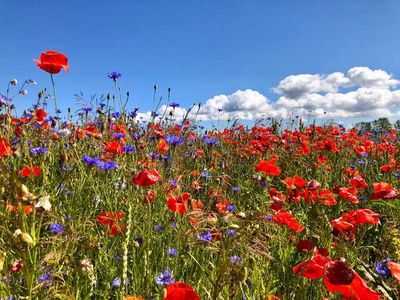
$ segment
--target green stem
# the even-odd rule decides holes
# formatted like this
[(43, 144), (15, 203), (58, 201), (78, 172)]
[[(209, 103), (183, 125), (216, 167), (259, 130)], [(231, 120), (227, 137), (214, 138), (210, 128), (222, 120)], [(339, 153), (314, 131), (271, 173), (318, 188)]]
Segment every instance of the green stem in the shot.
[(53, 92), (54, 101), (56, 117), (57, 117), (57, 123), (59, 122), (59, 118), (58, 111), (57, 101), (55, 85), (54, 81), (53, 74), (50, 74), (52, 84)]

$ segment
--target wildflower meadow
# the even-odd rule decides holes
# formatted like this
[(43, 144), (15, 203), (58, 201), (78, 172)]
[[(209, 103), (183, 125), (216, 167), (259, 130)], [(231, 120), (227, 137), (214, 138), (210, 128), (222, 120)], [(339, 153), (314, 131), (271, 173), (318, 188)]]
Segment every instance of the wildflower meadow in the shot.
[[(35, 95), (27, 94), (34, 80), (10, 80), (0, 95), (0, 299), (153, 299), (176, 300), (221, 299), (357, 299), (400, 299), (400, 193), (399, 131), (395, 129), (357, 129), (330, 123), (321, 125), (298, 118), (282, 121), (267, 116), (248, 126), (233, 120), (225, 126), (204, 125), (195, 117), (201, 103), (189, 107), (190, 114), (178, 115), (179, 105), (168, 89), (165, 111), (159, 111), (161, 100), (154, 96), (152, 114), (145, 119), (138, 108), (130, 108), (130, 95), (123, 90), (123, 74), (111, 71), (108, 76), (113, 93), (88, 99), (78, 94), (78, 114), (59, 110), (57, 92), (58, 73), (69, 71), (68, 56), (51, 50), (42, 52), (34, 64), (49, 75), (48, 88)], [(18, 97), (31, 97), (33, 105), (26, 108), (18, 107)]]

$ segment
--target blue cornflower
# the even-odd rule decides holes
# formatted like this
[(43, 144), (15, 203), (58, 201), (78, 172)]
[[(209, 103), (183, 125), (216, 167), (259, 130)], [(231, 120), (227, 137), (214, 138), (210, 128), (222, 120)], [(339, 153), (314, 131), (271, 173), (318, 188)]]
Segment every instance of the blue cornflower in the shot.
[(361, 159), (357, 159), (357, 163), (360, 165), (364, 165), (367, 163), (365, 161)]
[(178, 136), (173, 135), (169, 135), (165, 137), (165, 141), (169, 144), (172, 145), (176, 145), (184, 143), (185, 140), (186, 139)]
[(209, 145), (218, 145), (219, 143), (219, 141), (217, 139), (213, 138), (211, 138), (204, 136), (202, 139), (203, 142)]
[(376, 273), (377, 273), (382, 276), (391, 276), (391, 270), (388, 268), (387, 263), (392, 261), (392, 259), (388, 258), (385, 259), (385, 260), (381, 262), (377, 262), (374, 264)]
[(172, 277), (172, 271), (167, 269), (162, 273), (156, 277), (156, 283), (161, 286), (166, 286), (175, 282), (175, 278)]
[(230, 212), (234, 211), (236, 209), (234, 205), (229, 204), (227, 207), (227, 210)]
[(55, 223), (53, 223), (49, 225), (49, 230), (54, 234), (60, 234), (64, 232), (65, 228), (65, 226), (61, 224)]
[(228, 229), (227, 232), (228, 237), (229, 236), (233, 236), (236, 235), (236, 231), (231, 229)]
[(123, 75), (120, 73), (115, 71), (107, 74), (108, 78), (109, 78), (115, 81), (121, 77)]
[(162, 157), (161, 158), (164, 163), (166, 163), (170, 161), (172, 159), (167, 155), (162, 155)]
[(161, 225), (154, 225), (153, 230), (158, 233), (164, 230), (165, 228), (165, 226)]
[(123, 147), (122, 145), (122, 150), (127, 153), (131, 153), (136, 151), (136, 148), (134, 146), (124, 145)]
[(212, 177), (212, 175), (206, 171), (202, 171), (204, 172), (201, 172), (200, 177), (206, 179), (211, 179)]
[(168, 256), (171, 256), (172, 257), (177, 255), (178, 254), (178, 250), (175, 248), (168, 248), (167, 251)]
[(140, 108), (135, 108), (133, 111), (128, 114), (129, 118), (133, 118), (132, 119), (136, 117), (138, 113), (139, 109)]
[(89, 165), (93, 165), (97, 164), (97, 162), (101, 159), (97, 158), (93, 158), (87, 155), (83, 155), (82, 158), (85, 163)]
[(93, 109), (90, 107), (86, 107), (82, 108), (82, 112), (83, 111), (87, 113), (92, 111)]
[(121, 285), (121, 278), (119, 277), (115, 277), (112, 282), (112, 286), (115, 287), (120, 287)]
[(242, 258), (238, 256), (234, 255), (232, 256), (231, 257), (231, 262), (234, 263), (240, 263), (242, 262)]
[(393, 175), (398, 179), (400, 179), (400, 173), (396, 172), (394, 172)]
[(34, 147), (30, 149), (30, 153), (34, 155), (42, 155), (46, 154), (48, 150), (46, 149), (48, 148), (40, 147)]
[(119, 118), (120, 116), (120, 112), (114, 112), (110, 115), (114, 118)]
[(233, 189), (231, 190), (235, 191), (239, 191), (242, 189), (238, 186), (235, 186), (231, 188)]
[(269, 221), (272, 221), (273, 219), (274, 218), (270, 215), (268, 215), (264, 216), (265, 219)]
[(99, 160), (96, 162), (96, 166), (101, 170), (113, 170), (118, 168), (118, 164), (117, 166), (116, 162), (110, 161), (103, 161)]
[(199, 234), (196, 236), (198, 240), (205, 241), (212, 241), (212, 236), (210, 232), (207, 231), (201, 234)]
[(148, 155), (153, 159), (157, 159), (161, 156), (159, 154), (152, 152)]
[(125, 138), (125, 134), (124, 133), (120, 133), (116, 132), (117, 133), (113, 133), (113, 137), (116, 139), (121, 139)]
[(178, 181), (176, 180), (170, 180), (169, 183), (170, 186), (176, 187), (178, 183)]
[(169, 104), (170, 107), (175, 108), (180, 107), (180, 104), (176, 103), (177, 102), (173, 102)]
[(45, 283), (46, 285), (50, 283), (52, 281), (52, 277), (49, 271), (48, 271), (44, 274), (40, 275), (38, 279), (39, 283)]

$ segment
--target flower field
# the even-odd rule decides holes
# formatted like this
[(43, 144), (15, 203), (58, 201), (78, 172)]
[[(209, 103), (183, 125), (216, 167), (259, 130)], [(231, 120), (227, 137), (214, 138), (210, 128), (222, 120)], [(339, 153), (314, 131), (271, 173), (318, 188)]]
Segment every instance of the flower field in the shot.
[(88, 106), (81, 107), (75, 119), (58, 110), (55, 89), (57, 72), (68, 69), (68, 57), (55, 51), (47, 51), (35, 62), (39, 68), (50, 74), (49, 84), (54, 88), (39, 93), (34, 105), (17, 116), (14, 111), (14, 101), (33, 81), (28, 79), (21, 88), (14, 79), (0, 95), (0, 271), (0, 299), (162, 299), (166, 300), (227, 299), (399, 299), (400, 267), (399, 132), (393, 129), (372, 131), (349, 129), (336, 125), (317, 126), (298, 123), (286, 128), (274, 119), (265, 119), (251, 127), (235, 124), (223, 129), (205, 128), (189, 117), (174, 118), (179, 104), (168, 100), (168, 110), (145, 121), (138, 119), (138, 109), (128, 110), (118, 85), (122, 77), (117, 71), (107, 75), (116, 88), (115, 95), (97, 99)]

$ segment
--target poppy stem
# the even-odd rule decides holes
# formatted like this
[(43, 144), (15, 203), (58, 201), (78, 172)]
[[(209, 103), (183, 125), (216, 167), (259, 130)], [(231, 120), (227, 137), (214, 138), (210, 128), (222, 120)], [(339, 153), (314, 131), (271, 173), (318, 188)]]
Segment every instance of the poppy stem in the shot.
[(57, 101), (55, 85), (54, 81), (53, 74), (50, 74), (52, 84), (53, 92), (54, 101), (56, 117), (57, 121), (57, 123), (59, 122), (59, 118), (58, 111)]

